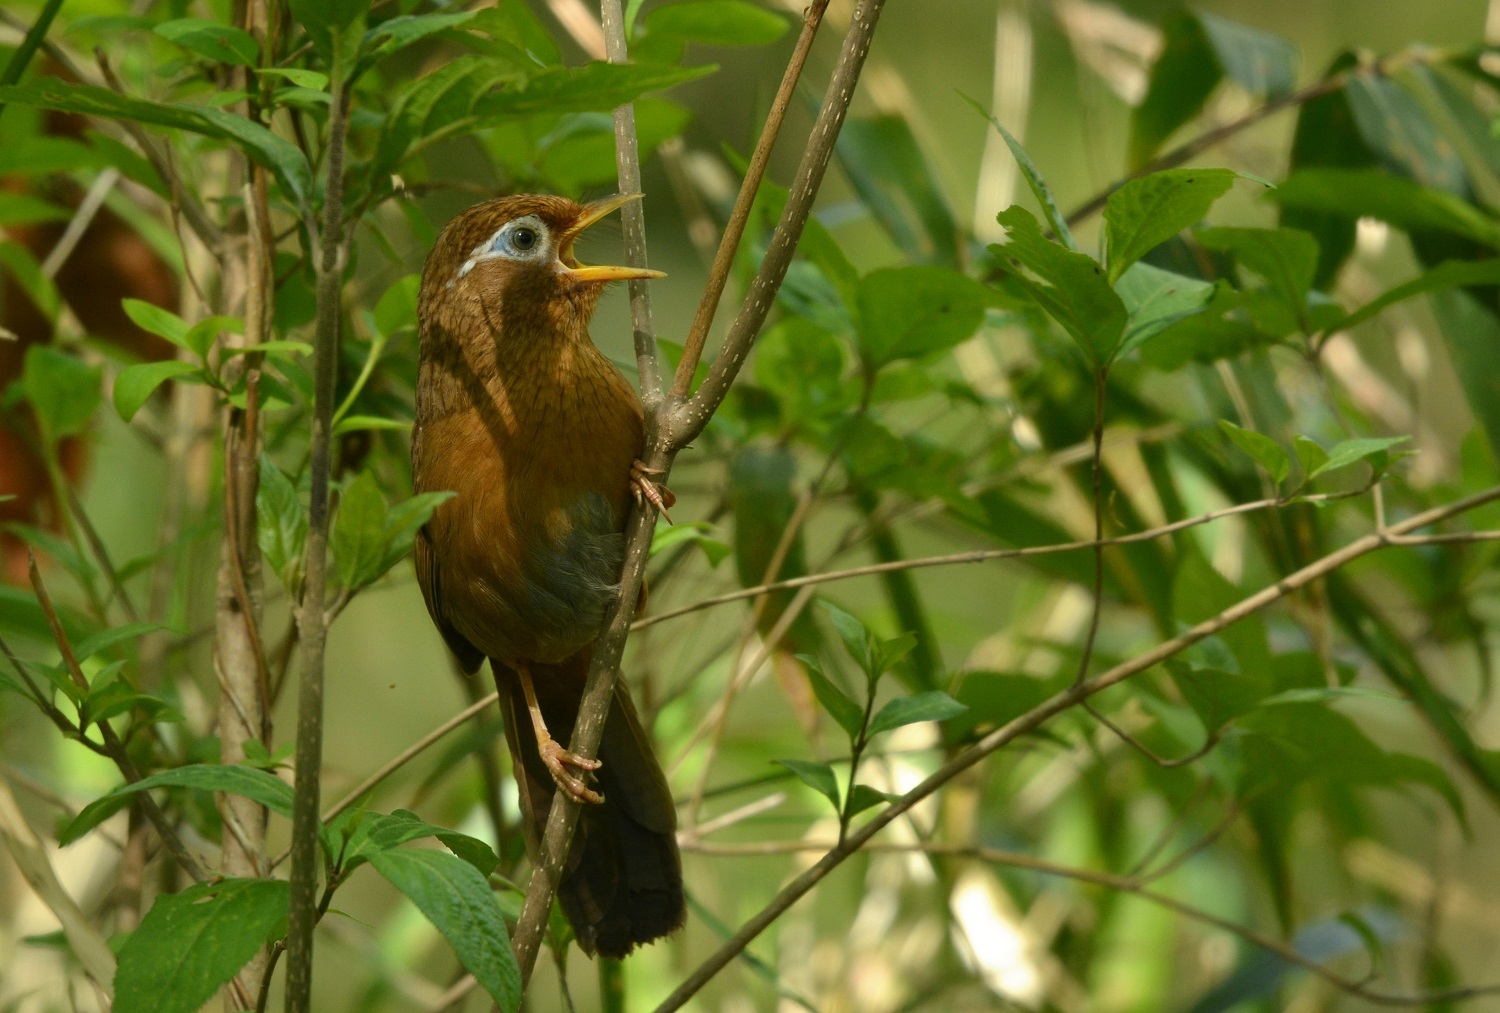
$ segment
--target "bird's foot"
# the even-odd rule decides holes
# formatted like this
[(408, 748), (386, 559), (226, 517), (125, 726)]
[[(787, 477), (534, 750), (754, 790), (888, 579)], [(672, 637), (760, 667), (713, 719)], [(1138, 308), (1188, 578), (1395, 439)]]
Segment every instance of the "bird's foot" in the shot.
[(571, 775), (568, 768), (577, 768), (586, 777), (603, 765), (600, 760), (583, 758), (568, 750), (550, 737), (537, 743), (539, 754), (558, 787), (564, 791), (575, 801), (581, 803), (598, 804), (604, 802), (604, 796), (586, 786), (583, 777)]
[(655, 481), (655, 477), (665, 474), (664, 470), (647, 467), (643, 461), (637, 459), (632, 462), (630, 473), (630, 482), (631, 492), (638, 506), (648, 502), (652, 503), (669, 523), (673, 523), (667, 509), (676, 504), (676, 497), (665, 485)]

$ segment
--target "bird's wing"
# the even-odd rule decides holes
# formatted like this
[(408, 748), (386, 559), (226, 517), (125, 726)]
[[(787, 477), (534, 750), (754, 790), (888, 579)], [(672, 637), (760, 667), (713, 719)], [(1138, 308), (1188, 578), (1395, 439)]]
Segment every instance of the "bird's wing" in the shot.
[(431, 617), (447, 645), (459, 662), (464, 672), (471, 674), (478, 669), (484, 658), (483, 653), (472, 645), (449, 621), (442, 607), (441, 580), (441, 571), (425, 527), (418, 532), (414, 545), (414, 559), (418, 582)]

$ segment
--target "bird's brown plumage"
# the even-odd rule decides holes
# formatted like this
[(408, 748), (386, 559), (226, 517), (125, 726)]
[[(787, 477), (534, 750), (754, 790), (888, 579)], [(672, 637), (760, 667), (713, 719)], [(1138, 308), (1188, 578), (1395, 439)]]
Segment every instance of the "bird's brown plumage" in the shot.
[[(565, 740), (573, 725), (594, 639), (617, 592), (634, 463), (643, 451), (643, 416), (637, 395), (616, 367), (594, 346), (586, 331), (606, 279), (643, 274), (611, 268), (581, 268), (572, 255), (572, 238), (620, 199), (581, 205), (557, 196), (515, 196), (484, 202), (460, 214), (444, 229), (426, 262), (419, 295), (420, 360), (413, 451), (416, 490), (457, 493), (437, 509), (416, 543), (417, 573), (430, 614), (467, 672), (491, 658), (533, 854), (553, 796), (555, 772), (543, 762), (524, 690), (534, 685), (539, 720)], [(605, 801), (585, 808), (558, 894), (584, 948), (616, 957), (681, 925), (684, 908), (672, 797), (622, 682), (606, 725), (596, 776)]]

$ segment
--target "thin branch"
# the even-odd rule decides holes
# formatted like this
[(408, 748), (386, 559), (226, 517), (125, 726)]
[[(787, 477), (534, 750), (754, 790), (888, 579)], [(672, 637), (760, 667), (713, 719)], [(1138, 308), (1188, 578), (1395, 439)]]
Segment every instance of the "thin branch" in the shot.
[[(673, 449), (681, 449), (700, 434), (727, 394), (765, 320), (793, 258), (846, 117), (884, 5), (884, 0), (859, 0), (789, 195), (759, 270), (706, 379), (691, 399), (674, 410), (671, 422)], [(684, 356), (682, 368), (695, 373), (697, 363)]]
[(1180, 166), (1204, 152), (1281, 111), (1295, 108), (1342, 89), (1358, 74), (1389, 75), (1414, 64), (1426, 64), (1452, 56), (1430, 49), (1415, 47), (1376, 61), (1372, 64), (1331, 75), (1303, 88), (1255, 107), (1236, 119), (1209, 130), (1160, 155), (1088, 199), (1068, 214), (1066, 220), (1071, 227), (1103, 209), (1112, 193), (1125, 183), (1152, 173)]
[[(653, 325), (648, 280), (636, 278), (628, 282), (633, 338), (636, 354), (642, 403), (650, 426), (653, 422), (662, 394), (659, 362)], [(638, 142), (633, 104), (625, 103), (613, 109), (618, 185), (621, 193), (641, 193), (642, 189)], [(647, 268), (647, 256), (644, 208), (641, 201), (634, 201), (620, 209), (627, 266)], [(619, 0), (607, 0), (600, 6), (605, 50), (609, 63), (623, 64), (627, 59), (623, 6)]]
[[(829, 160), (869, 46), (884, 0), (862, 0), (842, 51), (790, 197), (752, 291), (750, 304), (740, 315), (705, 385), (691, 401), (676, 408), (666, 401), (648, 426), (646, 464), (666, 468), (672, 457), (701, 431), (733, 381), (784, 277)], [(598, 638), (569, 747), (577, 756), (593, 757), (597, 751), (645, 568), (654, 524), (653, 510), (634, 510), (627, 526), (626, 553), (621, 575), (619, 597)], [(579, 805), (560, 791), (555, 796), (513, 942), (524, 982), (529, 981), (579, 814)], [(623, 35), (622, 0), (606, 0), (606, 35)], [(608, 41), (612, 52), (624, 53), (623, 37)]]
[(1379, 532), (1371, 533), (1313, 562), (1186, 631), (1080, 685), (1070, 686), (971, 745), (883, 810), (784, 887), (756, 916), (747, 922), (672, 993), (659, 1008), (659, 1013), (678, 1009), (793, 904), (884, 828), (965, 770), (1088, 697), (1152, 667), (1364, 555), (1396, 545), (1391, 539), (1440, 522), (1500, 499), (1500, 485), (1451, 503), (1420, 513)]
[[(1318, 494), (1291, 501), (1277, 496), (1219, 509), (1143, 531), (1096, 541), (1089, 540), (1013, 549), (978, 550), (909, 559), (812, 574), (742, 589), (702, 599), (692, 604), (645, 617), (635, 622), (634, 628), (638, 629), (715, 606), (755, 597), (772, 592), (901, 570), (1040, 556), (1093, 549), (1097, 546), (1125, 545), (1157, 539), (1183, 530), (1241, 514), (1288, 505), (1293, 502), (1322, 503), (1362, 495), (1366, 489), (1346, 493)], [(1476, 532), (1465, 536), (1419, 536), (1419, 540), (1403, 540), (1400, 544), (1428, 544), (1424, 539), (1492, 540), (1486, 536), (1500, 537), (1500, 532)]]
[[(1152, 889), (1136, 878), (1063, 865), (1034, 856), (984, 847), (918, 842), (914, 843), (877, 843), (866, 846), (864, 850), (897, 853), (919, 853), (958, 858), (967, 858), (1095, 885), (1131, 894), (1183, 916), (1233, 934), (1321, 978), (1342, 991), (1380, 1005), (1407, 1006), (1442, 1003), (1500, 993), (1500, 984), (1469, 986), (1419, 993), (1394, 993), (1370, 989), (1365, 981), (1350, 980), (1275, 938)], [(838, 846), (804, 840), (744, 845), (684, 845), (685, 849), (708, 855), (731, 857), (816, 852)], [(664, 1004), (657, 1012), (674, 1007)]]
[(783, 122), (828, 4), (828, 0), (817, 0), (807, 8), (803, 28), (750, 160), (732, 212), (711, 267), (709, 278), (693, 320), (671, 391), (674, 401), (687, 397), (736, 254)]
[(332, 414), (335, 409), (339, 349), (340, 299), (347, 250), (343, 217), (343, 160), (349, 96), (339, 57), (335, 56), (330, 93), (324, 208), (320, 237), (321, 255), (317, 270), (317, 309), (314, 358), (314, 403), (310, 444), (309, 532), (305, 543), (303, 596), (297, 611), (301, 651), (297, 730), (285, 1008), (292, 1013), (309, 1013), (312, 981), (313, 934), (317, 919), (318, 850), (324, 690), (324, 666), (327, 629), (324, 600), (326, 592)]
[[(34, 556), (28, 551), (29, 573), (32, 586), (68, 672), (81, 691), (87, 693), (89, 685), (41, 577)], [(152, 823), (165, 845), (185, 871), (198, 882), (203, 882), (208, 876), (201, 864), (184, 845), (171, 822), (148, 792), (136, 792), (132, 799)], [(141, 780), (142, 775), (117, 734), (107, 720), (96, 722), (103, 742), (103, 750), (115, 764), (126, 781), (132, 783)]]
[(492, 692), (451, 717), (427, 733), (374, 772), (323, 813), (322, 819), (327, 822), (352, 805), (387, 778), (439, 740), (470, 719), (496, 704), (499, 693)]

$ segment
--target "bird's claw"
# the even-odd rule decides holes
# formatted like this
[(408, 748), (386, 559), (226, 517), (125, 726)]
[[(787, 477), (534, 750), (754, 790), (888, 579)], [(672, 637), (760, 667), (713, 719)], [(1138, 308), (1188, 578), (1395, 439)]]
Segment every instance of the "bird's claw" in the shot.
[(676, 497), (666, 486), (654, 480), (654, 476), (665, 475), (664, 469), (650, 468), (642, 461), (638, 459), (632, 462), (630, 473), (630, 485), (632, 494), (638, 506), (643, 506), (645, 502), (651, 502), (670, 525), (672, 521), (667, 509), (676, 504)]
[(576, 768), (588, 776), (603, 765), (600, 760), (582, 757), (568, 750), (551, 738), (539, 743), (539, 754), (558, 787), (564, 791), (576, 802), (598, 804), (604, 802), (604, 796), (588, 787), (582, 778), (568, 772), (569, 767)]

